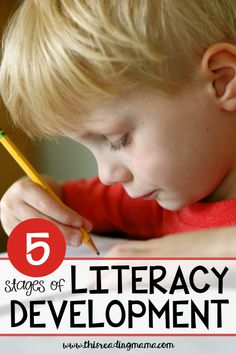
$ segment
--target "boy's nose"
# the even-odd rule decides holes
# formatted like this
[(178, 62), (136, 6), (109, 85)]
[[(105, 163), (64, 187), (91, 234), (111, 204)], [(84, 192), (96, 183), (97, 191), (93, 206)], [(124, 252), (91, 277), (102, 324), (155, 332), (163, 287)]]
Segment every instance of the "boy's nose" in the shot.
[(123, 183), (128, 181), (132, 178), (132, 174), (131, 172), (126, 166), (118, 164), (105, 164), (104, 162), (98, 165), (98, 175), (101, 182), (106, 185), (111, 185), (117, 183)]

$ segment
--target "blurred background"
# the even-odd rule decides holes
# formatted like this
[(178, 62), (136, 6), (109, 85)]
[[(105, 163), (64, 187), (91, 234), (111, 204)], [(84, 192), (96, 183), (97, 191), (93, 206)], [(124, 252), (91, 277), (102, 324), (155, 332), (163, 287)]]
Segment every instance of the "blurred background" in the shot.
[[(41, 173), (49, 175), (62, 182), (69, 179), (86, 178), (93, 176), (97, 174), (96, 162), (91, 153), (84, 147), (76, 143), (63, 138), (56, 141), (43, 141), (33, 144), (28, 138), (18, 131), (14, 130), (10, 123), (9, 116), (1, 100), (0, 105), (0, 128), (5, 129), (10, 137), (36, 168)], [(24, 175), (24, 173), (8, 153), (4, 149), (0, 143), (0, 199), (10, 185)], [(0, 36), (2, 36), (3, 30), (9, 18), (19, 4), (20, 0), (0, 0)], [(7, 237), (1, 225), (0, 226), (0, 253), (6, 250)]]

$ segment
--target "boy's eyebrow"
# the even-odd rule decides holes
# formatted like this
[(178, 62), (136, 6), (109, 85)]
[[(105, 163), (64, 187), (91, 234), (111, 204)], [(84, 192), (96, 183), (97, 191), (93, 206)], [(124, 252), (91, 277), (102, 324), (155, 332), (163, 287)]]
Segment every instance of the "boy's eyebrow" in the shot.
[(89, 136), (94, 134), (94, 132), (86, 130), (84, 130), (81, 132), (80, 130), (79, 135), (82, 139), (89, 137)]
[(113, 133), (116, 134), (118, 130), (121, 130), (124, 124), (124, 122), (127, 122), (126, 117), (122, 120), (119, 116), (115, 119), (109, 120), (105, 122), (103, 120), (99, 121), (93, 122), (93, 124), (88, 124), (78, 128), (78, 132), (82, 139), (83, 138), (84, 138), (94, 134), (94, 135), (99, 134), (107, 134), (105, 133), (112, 135)]
[(100, 135), (98, 134), (107, 135), (105, 134), (110, 135), (115, 134), (115, 131), (114, 133), (112, 132), (116, 129), (112, 128), (113, 131), (109, 130), (104, 127), (105, 130), (101, 129), (103, 128), (99, 128), (96, 130), (97, 129), (85, 130), (85, 129), (79, 132), (80, 137), (82, 138), (86, 138), (92, 135)]
[(78, 127), (76, 132), (77, 136), (83, 139), (90, 137), (88, 136), (99, 134), (99, 131), (94, 130), (96, 129), (90, 128), (92, 129)]

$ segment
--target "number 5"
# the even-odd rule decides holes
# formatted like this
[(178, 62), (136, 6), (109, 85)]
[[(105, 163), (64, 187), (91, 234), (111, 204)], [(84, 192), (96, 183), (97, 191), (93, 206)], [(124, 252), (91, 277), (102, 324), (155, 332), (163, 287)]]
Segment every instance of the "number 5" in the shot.
[[(45, 263), (49, 256), (50, 252), (50, 249), (49, 244), (43, 241), (39, 241), (33, 242), (33, 238), (49, 238), (49, 234), (45, 232), (40, 233), (36, 232), (38, 233), (26, 233), (26, 258), (29, 264), (34, 265), (40, 265), (44, 263)], [(30, 252), (39, 247), (42, 247), (44, 250), (44, 252), (41, 258), (37, 260), (33, 259), (31, 254), (30, 253)]]

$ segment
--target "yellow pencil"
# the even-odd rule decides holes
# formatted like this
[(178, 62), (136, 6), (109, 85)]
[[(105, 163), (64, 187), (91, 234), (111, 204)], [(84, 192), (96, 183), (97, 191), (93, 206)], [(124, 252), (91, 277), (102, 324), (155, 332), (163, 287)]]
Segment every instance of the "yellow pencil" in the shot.
[[(40, 186), (56, 199), (59, 203), (64, 204), (61, 200), (55, 193), (48, 185), (45, 181), (38, 173), (21, 152), (6, 134), (4, 130), (0, 128), (0, 141), (2, 144), (10, 154), (24, 171), (26, 174), (31, 180), (31, 181)], [(99, 256), (99, 252), (89, 234), (81, 227), (80, 230), (82, 234), (82, 242), (87, 243), (90, 248), (93, 249)]]

